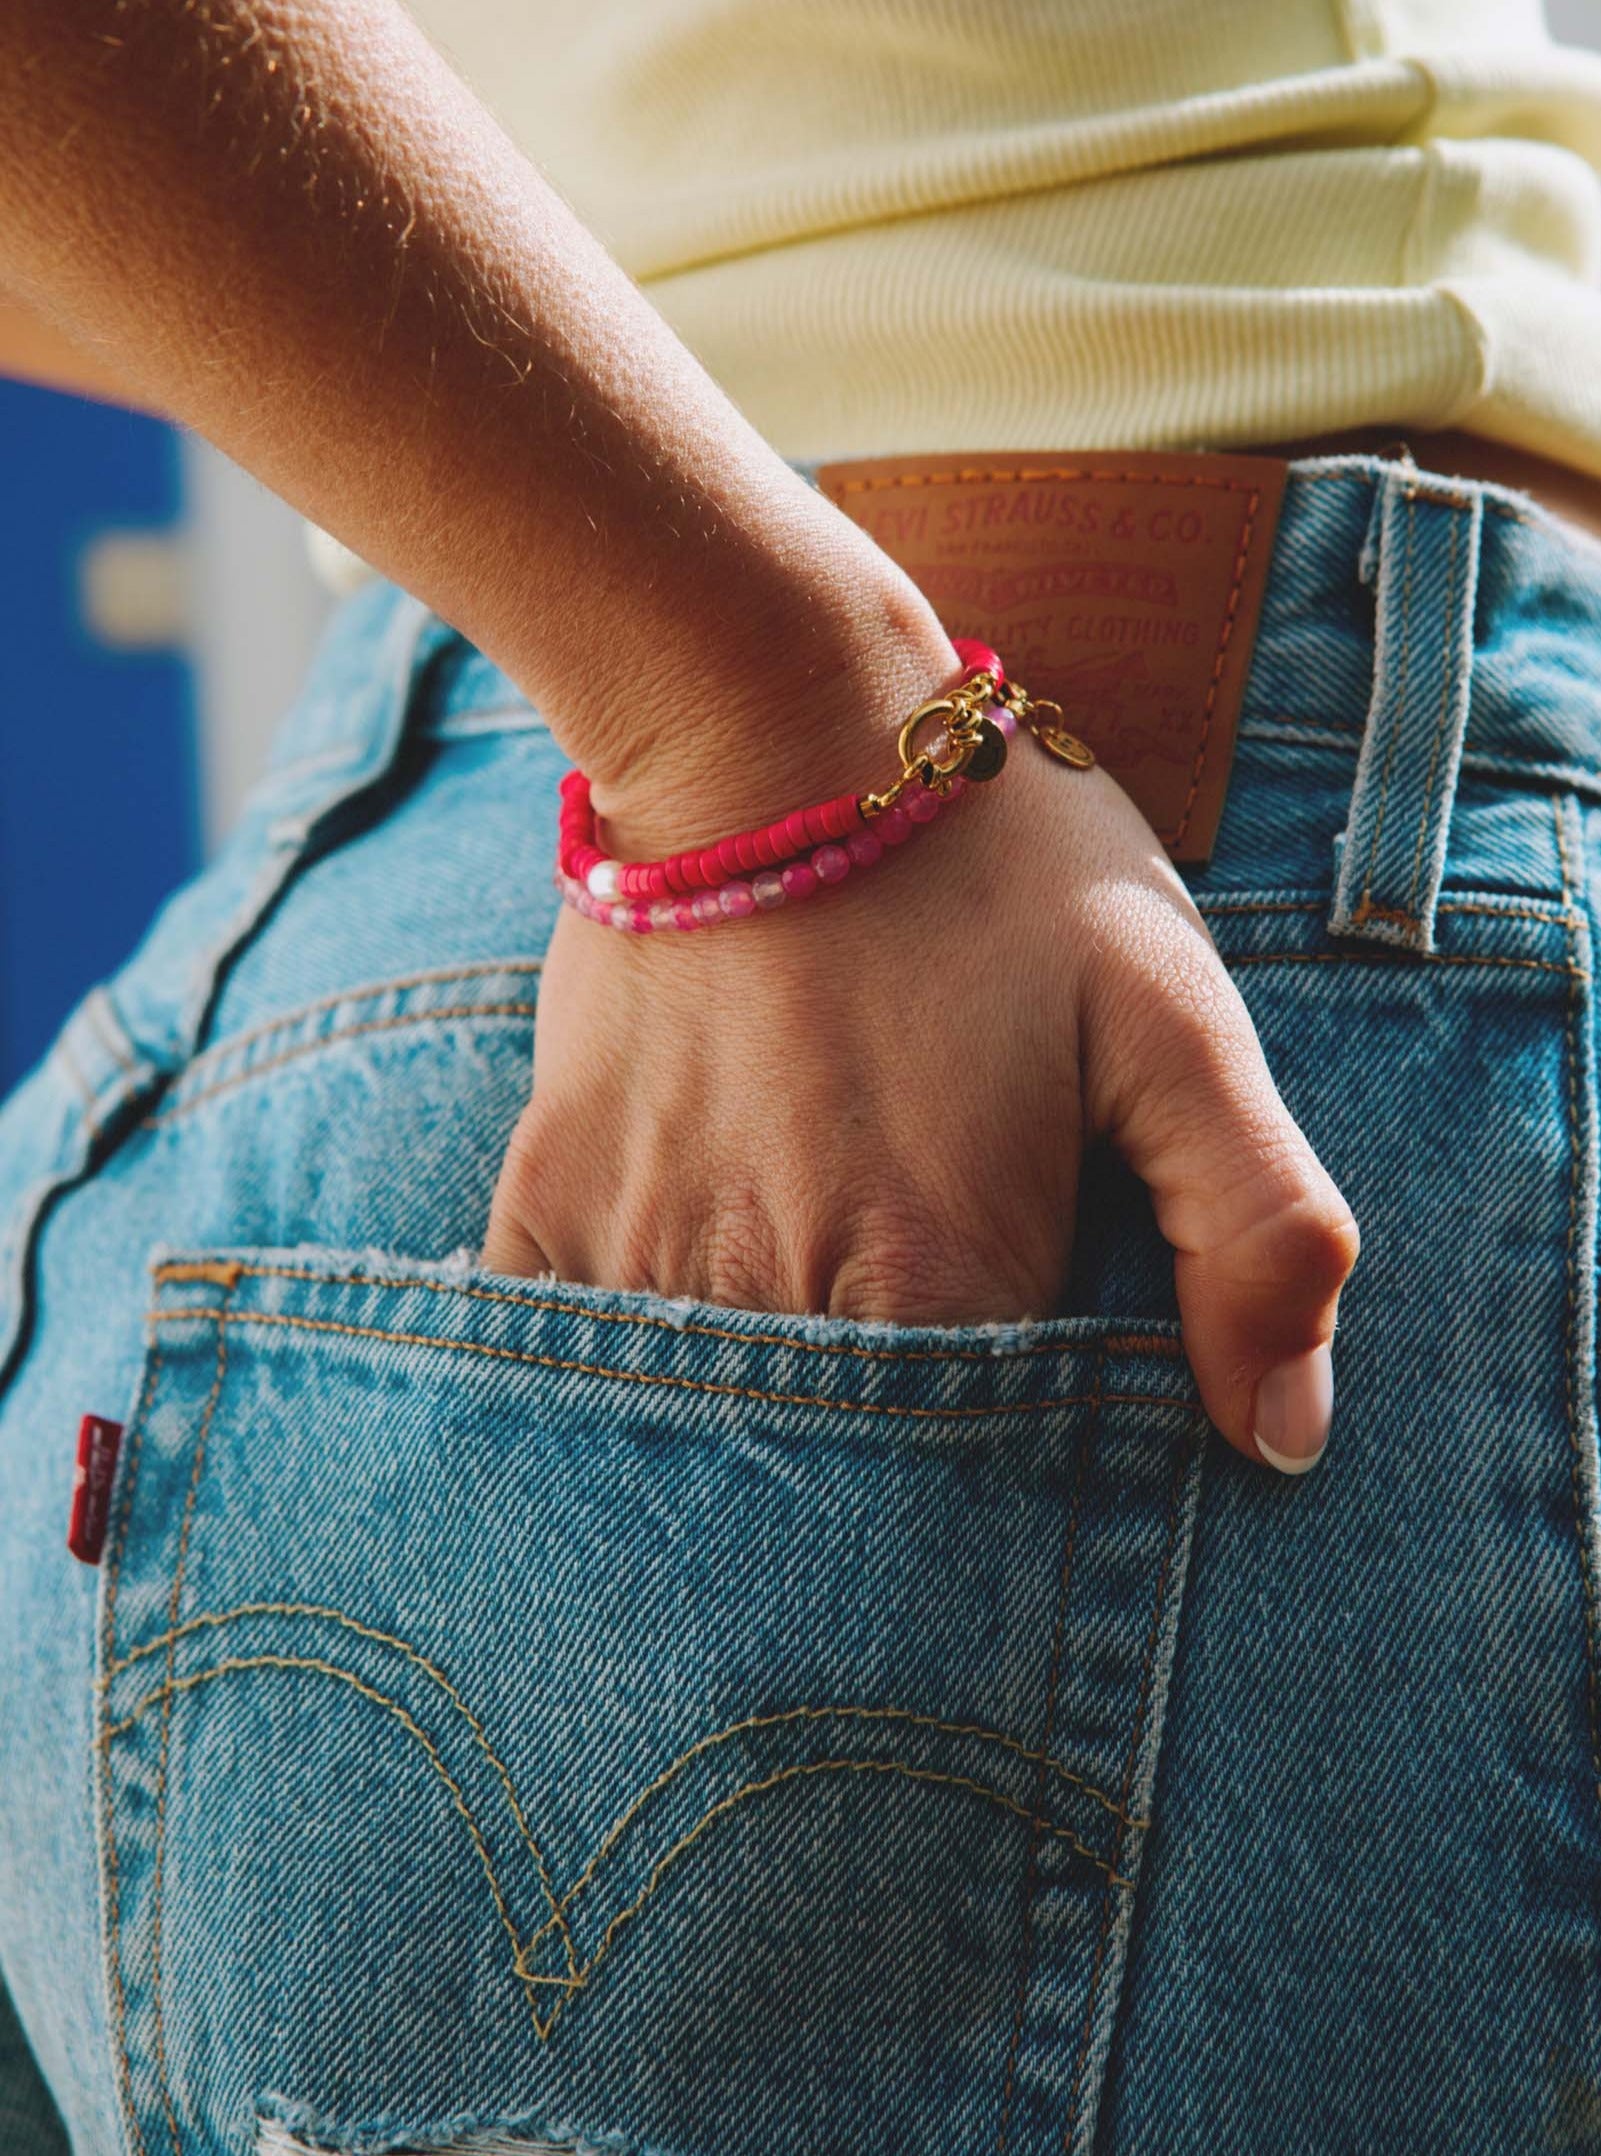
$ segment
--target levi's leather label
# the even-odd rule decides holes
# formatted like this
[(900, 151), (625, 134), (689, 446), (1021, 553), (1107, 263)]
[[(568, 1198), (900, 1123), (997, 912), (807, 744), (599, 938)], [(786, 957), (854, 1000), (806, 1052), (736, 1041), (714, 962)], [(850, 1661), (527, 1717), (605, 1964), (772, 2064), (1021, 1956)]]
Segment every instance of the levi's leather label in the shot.
[(1227, 791), (1239, 708), (1253, 645), (1287, 467), (1284, 459), (1223, 453), (1016, 452), (898, 455), (832, 462), (818, 468), (817, 485), (907, 571), (932, 604), (948, 634), (987, 643), (1031, 696), (1060, 704), (1068, 730), (1083, 737), (1144, 813), (1176, 861), (1201, 864), (1210, 856)]

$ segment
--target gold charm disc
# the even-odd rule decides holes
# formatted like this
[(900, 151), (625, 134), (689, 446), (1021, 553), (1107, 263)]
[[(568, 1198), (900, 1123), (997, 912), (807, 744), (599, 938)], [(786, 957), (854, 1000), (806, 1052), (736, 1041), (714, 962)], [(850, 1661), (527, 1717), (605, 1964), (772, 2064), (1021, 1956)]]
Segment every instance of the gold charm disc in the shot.
[(985, 782), (996, 776), (1004, 766), (1008, 750), (1007, 736), (986, 716), (978, 725), (976, 746), (963, 771), (963, 776), (972, 781)]
[(1042, 724), (1035, 729), (1037, 740), (1055, 757), (1074, 768), (1085, 769), (1092, 767), (1096, 761), (1093, 750), (1081, 739), (1064, 728), (1051, 724)]

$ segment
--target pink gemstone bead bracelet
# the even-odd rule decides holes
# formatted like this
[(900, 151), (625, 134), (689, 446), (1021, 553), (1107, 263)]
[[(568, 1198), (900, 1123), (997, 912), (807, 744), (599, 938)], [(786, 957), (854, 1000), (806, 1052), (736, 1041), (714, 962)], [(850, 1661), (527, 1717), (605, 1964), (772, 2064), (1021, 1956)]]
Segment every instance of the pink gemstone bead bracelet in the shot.
[[(1008, 682), (998, 654), (971, 639), (952, 639), (965, 671), (957, 686), (917, 707), (899, 731), (900, 775), (882, 794), (846, 795), (793, 812), (767, 825), (655, 861), (621, 862), (602, 848), (588, 777), (574, 769), (563, 778), (556, 884), (563, 901), (588, 918), (632, 933), (698, 929), (801, 902), (875, 864), (963, 793), (969, 780), (986, 781), (999, 773), (1020, 719), (1052, 754), (1081, 769), (1095, 761), (1085, 744), (1042, 716), (1061, 709)], [(923, 730), (938, 725), (935, 741), (919, 747)]]

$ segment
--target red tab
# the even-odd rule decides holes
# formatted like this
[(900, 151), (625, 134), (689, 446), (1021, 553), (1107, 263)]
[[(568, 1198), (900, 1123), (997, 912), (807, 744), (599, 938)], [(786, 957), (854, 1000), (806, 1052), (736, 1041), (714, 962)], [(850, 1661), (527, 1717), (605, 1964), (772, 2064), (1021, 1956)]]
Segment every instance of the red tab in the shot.
[(95, 1565), (100, 1561), (107, 1528), (110, 1494), (124, 1425), (92, 1414), (83, 1416), (79, 1430), (76, 1468), (67, 1540), (70, 1553), (86, 1564)]

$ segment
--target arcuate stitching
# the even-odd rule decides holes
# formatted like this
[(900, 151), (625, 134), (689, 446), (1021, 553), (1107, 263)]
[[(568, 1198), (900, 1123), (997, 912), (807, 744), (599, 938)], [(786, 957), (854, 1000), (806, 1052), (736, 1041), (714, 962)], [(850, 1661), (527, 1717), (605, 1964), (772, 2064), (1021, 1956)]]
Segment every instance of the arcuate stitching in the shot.
[[(595, 1861), (602, 1859), (648, 1799), (669, 1783), (689, 1763), (719, 1745), (759, 1730), (824, 1719), (850, 1719), (894, 1722), (946, 1736), (971, 1739), (996, 1746), (1079, 1789), (1119, 1819), (1126, 1818), (1117, 1801), (1058, 1758), (983, 1725), (953, 1722), (908, 1708), (841, 1704), (800, 1706), (746, 1717), (701, 1738), (669, 1763), (607, 1831)], [(444, 1672), (407, 1641), (328, 1606), (288, 1602), (243, 1603), (223, 1611), (201, 1613), (132, 1650), (114, 1666), (113, 1677), (178, 1638), (254, 1616), (288, 1616), (335, 1623), (361, 1637), (400, 1652), (437, 1684), (468, 1724), (480, 1749), (497, 1773), (519, 1819), (525, 1841), (545, 1877), (545, 1862), (519, 1811), (510, 1774), (494, 1750), (483, 1727)], [(564, 1903), (588, 1879), (586, 1874), (563, 1898)], [(1150, 1822), (1130, 1817), (1126, 1823), (1139, 1829)], [(98, 1688), (105, 1689), (113, 1678), (97, 1679)], [(551, 1889), (552, 1913), (560, 1906)]]
[[(515, 1957), (518, 1950), (517, 1931), (479, 1824), (469, 1804), (429, 1736), (401, 1704), (341, 1666), (310, 1657), (265, 1655), (228, 1658), (210, 1668), (179, 1678), (169, 1676), (108, 1731), (113, 1738), (132, 1728), (149, 1708), (161, 1703), (164, 1725), (169, 1716), (173, 1698), (223, 1676), (248, 1669), (298, 1669), (326, 1675), (348, 1685), (353, 1691), (389, 1713), (419, 1742), (433, 1770), (445, 1784), (471, 1836)], [(540, 2037), (549, 2032), (540, 2025), (534, 1996), (525, 1993)]]
[[(446, 1765), (437, 1746), (401, 1703), (340, 1665), (315, 1657), (264, 1654), (227, 1658), (211, 1667), (164, 1681), (107, 1730), (108, 1741), (124, 1733), (159, 1702), (167, 1714), (172, 1698), (228, 1675), (251, 1670), (296, 1670), (328, 1676), (391, 1715), (420, 1745), (432, 1770), (444, 1783), (467, 1829), (513, 1952), (513, 1966), (524, 1987), (537, 2035), (546, 2040), (566, 2002), (586, 1986), (610, 1951), (620, 1930), (645, 1907), (670, 1869), (714, 1823), (744, 1801), (814, 1774), (844, 1772), (897, 1776), (912, 1782), (952, 1788), (980, 1797), (1071, 1848), (1073, 1853), (1107, 1875), (1109, 1889), (1128, 1884), (1071, 1829), (1051, 1819), (1039, 1819), (1007, 1792), (973, 1777), (920, 1767), (895, 1759), (834, 1758), (800, 1762), (742, 1784), (716, 1801), (653, 1863), (642, 1891), (610, 1919), (596, 1947), (573, 1975), (549, 1976), (528, 1970), (525, 1958), (558, 1920), (549, 1919), (522, 1945), (486, 1839), (470, 1803)], [(539, 2013), (535, 1987), (556, 1987), (562, 1994), (547, 2016)], [(569, 1906), (576, 1887), (563, 1896), (561, 1907)]]

